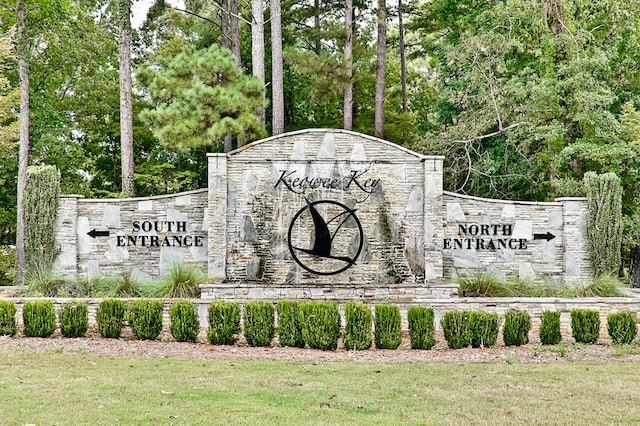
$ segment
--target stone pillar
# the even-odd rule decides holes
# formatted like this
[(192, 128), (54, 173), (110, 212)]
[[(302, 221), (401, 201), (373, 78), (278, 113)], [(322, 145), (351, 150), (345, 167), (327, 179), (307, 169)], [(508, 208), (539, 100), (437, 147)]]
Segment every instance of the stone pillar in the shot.
[(226, 154), (208, 154), (208, 206), (207, 210), (208, 224), (208, 275), (217, 281), (223, 281), (226, 277), (226, 253), (227, 223), (227, 158)]
[(442, 278), (443, 274), (443, 256), (442, 252), (443, 230), (443, 163), (444, 157), (440, 156), (430, 156), (424, 158), (424, 211), (425, 277), (425, 282), (436, 280)]
[(56, 243), (60, 251), (54, 262), (54, 270), (56, 274), (74, 277), (78, 274), (78, 237), (77, 230), (78, 208), (78, 203), (80, 199), (85, 198), (81, 195), (61, 195), (59, 201), (59, 205), (56, 222)]
[(563, 203), (563, 250), (564, 258), (563, 279), (565, 283), (575, 283), (587, 281), (593, 279), (593, 273), (591, 267), (586, 230), (587, 216), (587, 198), (560, 198), (555, 201)]

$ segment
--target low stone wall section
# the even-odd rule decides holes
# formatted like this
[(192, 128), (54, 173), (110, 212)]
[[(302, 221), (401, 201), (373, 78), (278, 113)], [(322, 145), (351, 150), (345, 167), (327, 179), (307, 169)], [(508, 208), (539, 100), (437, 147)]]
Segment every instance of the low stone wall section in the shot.
[[(440, 329), (440, 320), (443, 314), (450, 311), (463, 310), (479, 310), (498, 313), (502, 325), (505, 312), (510, 309), (526, 310), (531, 316), (532, 328), (529, 337), (534, 342), (539, 341), (537, 331), (539, 327), (541, 314), (545, 310), (561, 312), (561, 330), (564, 335), (570, 335), (570, 312), (574, 309), (587, 309), (599, 311), (601, 323), (600, 338), (607, 338), (606, 318), (611, 313), (626, 311), (635, 313), (637, 322), (640, 311), (640, 305), (637, 298), (629, 297), (627, 298), (581, 298), (569, 299), (547, 298), (481, 298), (435, 299), (427, 300), (417, 305), (434, 308), (436, 329)], [(52, 298), (56, 311), (60, 310), (63, 304), (71, 302), (84, 302), (88, 304), (90, 326), (96, 326), (96, 310), (103, 299), (63, 298)], [(193, 299), (199, 315), (202, 332), (208, 327), (208, 306), (213, 300)], [(42, 300), (42, 298), (3, 297), (2, 300), (6, 300), (15, 304), (17, 308), (17, 317), (19, 328), (23, 326), (22, 315), (22, 308), (27, 301), (34, 300)], [(164, 302), (163, 331), (168, 331), (170, 326), (169, 309), (176, 300), (158, 299)], [(407, 312), (410, 307), (417, 304), (393, 304), (400, 308), (402, 327), (404, 331), (408, 331), (407, 318)], [(237, 300), (241, 305), (254, 299), (247, 298), (243, 300)], [(344, 316), (344, 304), (340, 302), (340, 311)], [(345, 321), (343, 315), (341, 324), (344, 328)], [(368, 303), (373, 312), (374, 303)], [(274, 304), (278, 302), (273, 300)]]

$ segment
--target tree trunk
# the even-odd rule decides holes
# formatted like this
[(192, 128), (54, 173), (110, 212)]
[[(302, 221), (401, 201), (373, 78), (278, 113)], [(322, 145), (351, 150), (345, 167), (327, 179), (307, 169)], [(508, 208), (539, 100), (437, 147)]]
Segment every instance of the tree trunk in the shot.
[(403, 7), (402, 0), (398, 0), (398, 8), (399, 30), (399, 41), (401, 73), (401, 80), (402, 102), (402, 112), (406, 114), (408, 110), (407, 93), (407, 87), (406, 64), (405, 51), (404, 30), (402, 10)]
[(276, 135), (284, 132), (284, 94), (283, 71), (282, 37), (281, 18), (281, 9), (280, 0), (271, 0), (271, 34), (272, 58), (272, 134)]
[(634, 288), (640, 288), (640, 246), (636, 246), (630, 250), (630, 276), (631, 286)]
[(120, 118), (121, 142), (122, 192), (128, 197), (135, 197), (134, 176), (133, 130), (132, 95), (131, 56), (131, 0), (124, 0), (125, 4), (125, 9), (122, 24), (121, 41), (119, 58), (120, 62)]
[(220, 31), (221, 35), (220, 40), (220, 45), (225, 48), (229, 49), (231, 45), (230, 41), (229, 20), (229, 5), (227, 0), (218, 0), (220, 7), (219, 11), (220, 19)]
[(239, 21), (238, 17), (239, 13), (238, 0), (230, 0), (230, 18), (231, 40), (231, 49), (233, 53), (236, 60), (236, 64), (239, 68), (242, 67), (241, 54), (240, 34)]
[(22, 0), (18, 2), (17, 9), (18, 18), (17, 27), (18, 52), (17, 52), (21, 99), (20, 104), (19, 159), (17, 185), (17, 216), (16, 245), (17, 265), (16, 284), (21, 285), (23, 282), (26, 263), (24, 234), (25, 236), (24, 221), (24, 192), (27, 173), (30, 139), (29, 141), (30, 123), (29, 112), (30, 108), (29, 101), (29, 73), (27, 57), (28, 47), (28, 42), (26, 34), (26, 24), (27, 14), (25, 2)]
[[(259, 79), (264, 85), (265, 81), (265, 66), (264, 25), (263, 5), (262, 0), (252, 0), (252, 61), (253, 75)], [(261, 122), (265, 124), (265, 109), (260, 107), (256, 113)]]
[(378, 23), (377, 56), (377, 67), (375, 89), (375, 106), (374, 131), (375, 137), (384, 138), (384, 97), (385, 81), (386, 55), (386, 0), (378, 0), (377, 25)]
[(345, 28), (346, 34), (344, 50), (345, 70), (346, 84), (344, 92), (343, 112), (344, 124), (344, 129), (348, 130), (352, 130), (353, 126), (353, 101), (352, 58), (352, 43), (353, 31), (352, 27), (353, 17), (353, 0), (345, 0)]
[(315, 39), (315, 53), (320, 56), (322, 47), (321, 45), (320, 20), (320, 0), (314, 0), (314, 7), (313, 11), (314, 17)]

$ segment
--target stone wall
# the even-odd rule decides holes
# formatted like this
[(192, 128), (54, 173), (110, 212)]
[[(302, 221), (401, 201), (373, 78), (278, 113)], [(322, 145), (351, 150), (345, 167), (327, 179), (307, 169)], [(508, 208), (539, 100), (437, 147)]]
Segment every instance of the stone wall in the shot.
[[(547, 298), (477, 298), (443, 299), (426, 299), (418, 305), (434, 309), (436, 329), (441, 329), (440, 320), (445, 312), (459, 310), (480, 310), (498, 313), (502, 324), (505, 312), (510, 309), (524, 310), (530, 314), (532, 322), (532, 330), (529, 335), (532, 341), (538, 341), (537, 329), (539, 328), (541, 313), (546, 310), (561, 312), (561, 328), (564, 334), (570, 335), (570, 313), (572, 309), (587, 309), (599, 311), (601, 323), (601, 337), (605, 337), (607, 333), (606, 326), (606, 318), (610, 313), (626, 311), (634, 313), (637, 319), (640, 314), (640, 305), (637, 298), (628, 298), (583, 298), (569, 299)], [(72, 299), (56, 298), (51, 299), (57, 312), (64, 303), (75, 301), (88, 303), (90, 326), (96, 326), (96, 311), (102, 299)], [(208, 305), (212, 301), (197, 299), (193, 301), (196, 306), (200, 321), (202, 342), (204, 340), (204, 332), (208, 326)], [(0, 298), (16, 304), (18, 324), (22, 327), (22, 310), (24, 303), (30, 300), (42, 300), (31, 298), (13, 298)], [(400, 308), (402, 329), (408, 331), (407, 314), (408, 309), (416, 304), (395, 304)], [(164, 300), (163, 331), (168, 331), (170, 326), (169, 310), (173, 300)], [(237, 301), (241, 304), (253, 300), (266, 300), (262, 299), (243, 298)], [(344, 314), (344, 305), (340, 303), (340, 312)], [(345, 320), (343, 315), (341, 325), (345, 326)], [(367, 304), (373, 309), (374, 303)], [(273, 300), (274, 304), (278, 301)]]
[(532, 281), (557, 281), (574, 282), (588, 280), (591, 276), (586, 241), (586, 199), (559, 199), (555, 202), (540, 203), (494, 200), (444, 192), (444, 208), (446, 215), (444, 237), (442, 244), (444, 275), (448, 277), (462, 276), (485, 272), (504, 280), (508, 278)]
[(208, 228), (206, 210), (207, 190), (199, 190), (174, 195), (128, 199), (87, 199), (73, 195), (61, 196), (57, 228), (57, 242), (61, 250), (56, 262), (56, 270), (65, 275), (79, 275), (87, 277), (116, 276), (129, 272), (137, 279), (150, 279), (168, 275), (172, 267), (181, 262), (193, 264), (205, 271), (208, 257)]

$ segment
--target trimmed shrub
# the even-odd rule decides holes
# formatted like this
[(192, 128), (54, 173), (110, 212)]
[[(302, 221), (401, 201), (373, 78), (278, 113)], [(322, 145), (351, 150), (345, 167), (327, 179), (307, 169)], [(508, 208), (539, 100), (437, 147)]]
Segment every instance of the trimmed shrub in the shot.
[(293, 301), (279, 301), (277, 304), (278, 326), (278, 337), (280, 346), (299, 347), (304, 347), (305, 343), (302, 337), (302, 328), (300, 318), (300, 303)]
[(451, 311), (444, 314), (441, 320), (441, 325), (448, 347), (452, 349), (458, 349), (466, 347), (471, 344), (471, 335), (469, 317), (470, 311)]
[(38, 264), (45, 268), (50, 268), (58, 252), (56, 243), (55, 226), (58, 209), (60, 190), (60, 173), (55, 166), (48, 165), (28, 166), (24, 192), (24, 243), (25, 263), (28, 269), (33, 265)]
[(400, 345), (402, 340), (401, 335), (401, 320), (399, 307), (390, 305), (375, 305), (375, 344), (378, 349), (397, 349)]
[(240, 308), (238, 302), (222, 301), (216, 301), (209, 304), (208, 311), (208, 324), (209, 328), (207, 334), (207, 338), (210, 343), (214, 345), (231, 345), (235, 344), (241, 331), (240, 322)]
[[(608, 275), (614, 276), (618, 274), (621, 262), (622, 224), (622, 187), (620, 179), (615, 173), (610, 172), (599, 175), (591, 171), (584, 174), (583, 180), (586, 190), (588, 211), (586, 228), (588, 247), (593, 271), (595, 276)], [(589, 338), (594, 337), (590, 334)]]
[(469, 314), (469, 318), (471, 338), (471, 344), (473, 348), (486, 347), (490, 347), (496, 344), (498, 333), (498, 314), (481, 311), (471, 311)]
[(370, 348), (372, 344), (372, 321), (373, 319), (370, 307), (360, 302), (347, 302), (345, 305), (345, 330), (343, 340), (344, 347), (348, 350), (365, 350)]
[(528, 343), (528, 333), (531, 327), (531, 321), (530, 316), (526, 311), (516, 310), (508, 310), (505, 314), (505, 322), (503, 328), (503, 338), (505, 346), (519, 346)]
[(324, 350), (336, 350), (340, 332), (340, 316), (337, 304), (328, 302), (308, 302), (300, 305), (300, 315), (302, 327), (302, 335), (305, 342), (310, 348)]
[(540, 340), (543, 345), (551, 345), (560, 343), (562, 338), (560, 328), (560, 312), (550, 311), (544, 311), (541, 316), (541, 323), (539, 332)]
[(59, 320), (61, 332), (64, 337), (73, 338), (84, 337), (88, 328), (88, 307), (86, 303), (72, 302), (63, 305), (59, 313)]
[(635, 314), (628, 312), (611, 313), (607, 318), (607, 325), (608, 333), (613, 344), (630, 344), (635, 338), (637, 331), (636, 318)]
[(49, 337), (54, 333), (56, 326), (56, 316), (52, 301), (48, 300), (40, 300), (26, 302), (23, 308), (24, 335), (28, 337)]
[(172, 304), (169, 312), (170, 320), (170, 331), (175, 340), (182, 342), (196, 342), (200, 326), (198, 314), (194, 304), (185, 300), (181, 300)]
[(155, 340), (162, 330), (163, 302), (156, 300), (137, 300), (129, 302), (126, 317), (127, 321), (131, 327), (134, 335), (136, 339), (145, 340)]
[(244, 335), (249, 346), (260, 347), (266, 347), (270, 346), (275, 334), (275, 309), (272, 303), (264, 301), (246, 302), (244, 308)]
[(435, 344), (434, 310), (430, 308), (420, 307), (409, 307), (407, 314), (410, 340), (411, 340), (411, 349), (422, 349), (427, 350), (432, 348)]
[(17, 310), (15, 304), (8, 301), (0, 300), (0, 336), (2, 335), (15, 336), (17, 333), (17, 327), (16, 314)]
[(573, 309), (571, 312), (571, 323), (572, 335), (577, 343), (595, 343), (599, 336), (600, 320), (598, 311), (581, 309)]
[(98, 327), (98, 331), (101, 336), (105, 338), (120, 338), (122, 330), (126, 309), (125, 301), (112, 299), (108, 299), (101, 302), (96, 312), (96, 320)]

